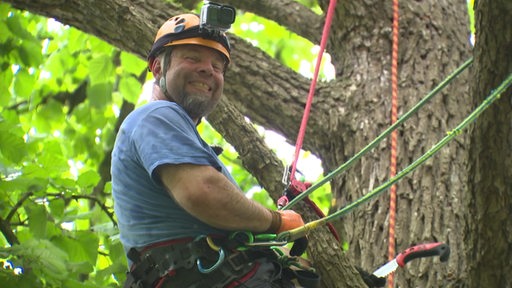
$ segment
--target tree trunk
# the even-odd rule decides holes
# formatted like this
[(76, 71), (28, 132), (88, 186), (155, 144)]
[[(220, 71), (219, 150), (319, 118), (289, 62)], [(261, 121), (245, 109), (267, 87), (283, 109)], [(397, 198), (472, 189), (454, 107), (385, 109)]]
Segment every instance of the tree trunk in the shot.
[[(439, 259), (416, 260), (397, 272), (396, 281), (398, 287), (506, 287), (505, 271), (510, 270), (510, 241), (511, 155), (510, 101), (505, 96), (481, 125), (476, 127), (470, 142), (469, 133), (460, 135), (425, 164), (398, 183), (396, 242), (397, 253), (415, 243), (441, 241), (450, 245), (452, 253), (448, 264), (439, 264)], [(390, 125), (391, 70), (391, 1), (368, 0), (364, 1), (338, 1), (327, 49), (336, 69), (336, 80), (318, 85), (303, 147), (322, 158), (324, 171), (332, 171), (369, 143)], [(225, 97), (218, 110), (207, 119), (239, 152), (244, 164), (276, 200), (283, 188), (279, 181), (283, 166), (264, 145), (256, 132), (245, 119), (280, 133), (294, 144), (311, 81), (292, 71), (240, 38), (230, 35), (233, 48), (232, 63), (226, 75)], [(470, 57), (469, 33), (465, 1), (430, 1), (400, 1), (399, 76), (399, 115), (403, 114), (455, 69)], [(51, 17), (95, 35), (124, 50), (145, 58), (156, 30), (170, 16), (184, 12), (176, 5), (156, 0), (141, 1), (133, 0), (78, 1), (72, 0), (57, 4), (50, 0), (8, 0), (14, 7)], [(310, 234), (309, 255), (321, 273), (324, 287), (364, 287), (352, 263), (370, 271), (387, 261), (388, 199), (384, 194), (348, 214), (338, 224), (349, 249), (345, 253), (324, 227)], [(469, 94), (469, 74), (465, 72), (399, 129), (398, 172), (419, 157), (460, 122), (477, 102)], [(475, 99), (480, 100), (510, 71), (511, 32), (508, 23), (510, 7), (506, 0), (480, 1), (478, 29), (492, 22), (488, 31), (482, 29), (476, 55), (479, 59), (474, 83)], [(333, 211), (351, 203), (387, 180), (389, 172), (389, 143), (383, 142), (348, 171), (331, 182), (335, 202)], [(273, 20), (315, 43), (319, 42), (324, 17), (312, 13), (309, 9), (290, 1), (245, 1), (227, 0), (221, 2), (236, 4), (238, 9), (253, 12)], [(296, 207), (309, 221), (316, 216), (302, 204)], [(324, 0), (320, 2), (325, 11), (329, 1)], [(494, 54), (486, 51), (492, 48), (502, 52)], [(504, 219), (508, 220), (507, 226), (498, 225)]]
[[(391, 51), (391, 2), (374, 1), (354, 2), (346, 1), (338, 10), (336, 25), (351, 27), (349, 34), (334, 40), (330, 51), (337, 65), (337, 82), (350, 81), (353, 89), (337, 90), (344, 93), (344, 109), (331, 115), (337, 125), (328, 126), (330, 137), (326, 139), (330, 148), (320, 154), (327, 171), (331, 171), (369, 143), (390, 125), (391, 91), (390, 87)], [(398, 287), (447, 287), (464, 278), (464, 269), (467, 264), (463, 252), (466, 248), (461, 230), (467, 213), (461, 208), (467, 190), (468, 140), (467, 134), (462, 134), (430, 160), (397, 184), (397, 206), (396, 247), (397, 253), (415, 243), (438, 241), (447, 242), (453, 250), (449, 263), (440, 265), (438, 259), (417, 260), (395, 274)], [(457, 5), (443, 1), (408, 2), (400, 4), (399, 71), (399, 115), (405, 113), (458, 66), (469, 58), (470, 49), (463, 0)], [(468, 75), (467, 71), (402, 126), (398, 138), (398, 172), (424, 153), (469, 113)], [(388, 217), (389, 200), (386, 193), (343, 218), (345, 237), (349, 244), (348, 255), (364, 269), (371, 270), (387, 261)], [(342, 176), (333, 181), (332, 186), (337, 199), (336, 208), (340, 208), (354, 201), (386, 181), (389, 174), (389, 143), (384, 141)]]
[[(512, 89), (509, 88), (481, 117), (475, 124), (471, 137), (472, 143), (470, 151), (470, 176), (472, 180), (468, 188), (469, 217), (466, 222), (466, 238), (469, 248), (466, 255), (472, 259), (468, 268), (468, 287), (512, 287), (512, 281), (509, 276), (512, 266), (512, 118)], [(497, 1), (478, 1), (476, 9), (476, 22), (478, 26), (476, 36), (475, 56), (476, 60), (472, 90), (474, 94), (472, 105), (477, 105), (508, 76), (512, 73), (512, 26), (498, 19), (512, 15), (512, 2), (505, 0)]]

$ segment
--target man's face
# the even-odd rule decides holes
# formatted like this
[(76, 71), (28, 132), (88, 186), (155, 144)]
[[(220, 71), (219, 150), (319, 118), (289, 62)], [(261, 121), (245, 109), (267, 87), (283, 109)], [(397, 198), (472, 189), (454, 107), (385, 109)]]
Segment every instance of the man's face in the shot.
[(223, 90), (225, 59), (220, 53), (213, 49), (207, 47), (196, 45), (178, 45), (173, 48), (171, 55), (170, 65), (166, 75), (167, 87), (167, 91), (172, 99), (171, 100), (182, 106), (192, 119), (197, 120), (211, 112), (220, 99)]

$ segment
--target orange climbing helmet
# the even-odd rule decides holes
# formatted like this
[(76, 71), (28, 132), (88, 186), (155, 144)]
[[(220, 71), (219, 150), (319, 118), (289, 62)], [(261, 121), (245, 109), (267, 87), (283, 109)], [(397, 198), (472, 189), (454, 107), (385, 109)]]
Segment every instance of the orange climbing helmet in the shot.
[(228, 64), (230, 61), (230, 46), (229, 41), (224, 32), (218, 31), (208, 31), (210, 30), (200, 28), (200, 19), (199, 15), (193, 14), (180, 14), (182, 15), (175, 16), (167, 20), (158, 31), (151, 50), (148, 55), (148, 60), (149, 68), (150, 70), (154, 60), (164, 47), (187, 44), (192, 44), (204, 46), (212, 48), (223, 54), (226, 58)]

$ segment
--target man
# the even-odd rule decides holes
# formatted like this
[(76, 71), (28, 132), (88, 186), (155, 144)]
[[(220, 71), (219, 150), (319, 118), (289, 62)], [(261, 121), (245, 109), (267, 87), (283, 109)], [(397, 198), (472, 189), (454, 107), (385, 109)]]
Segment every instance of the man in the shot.
[(225, 71), (230, 61), (230, 46), (224, 33), (207, 31), (199, 28), (199, 16), (192, 14), (184, 14), (169, 19), (159, 30), (148, 58), (148, 65), (155, 78), (151, 102), (133, 111), (125, 120), (118, 134), (112, 156), (112, 183), (115, 208), (120, 230), (120, 238), (128, 256), (131, 269), (124, 287), (293, 287), (282, 275), (281, 267), (270, 249), (240, 252), (232, 244), (237, 242), (227, 237), (234, 231), (247, 231), (255, 234), (266, 233), (278, 233), (305, 225), (301, 216), (293, 211), (272, 211), (245, 197), (225, 167), (219, 160), (213, 149), (202, 140), (196, 128), (202, 118), (212, 111), (222, 95)]

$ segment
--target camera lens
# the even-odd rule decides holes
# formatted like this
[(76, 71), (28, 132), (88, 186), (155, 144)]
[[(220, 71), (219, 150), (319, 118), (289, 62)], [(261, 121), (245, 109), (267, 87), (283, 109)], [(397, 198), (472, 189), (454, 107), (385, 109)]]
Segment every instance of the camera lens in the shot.
[(230, 24), (234, 23), (235, 17), (235, 11), (232, 7), (226, 6), (222, 6), (219, 17), (221, 23), (224, 24)]

